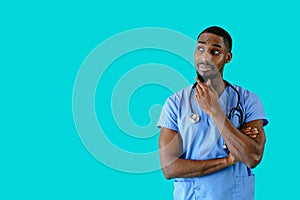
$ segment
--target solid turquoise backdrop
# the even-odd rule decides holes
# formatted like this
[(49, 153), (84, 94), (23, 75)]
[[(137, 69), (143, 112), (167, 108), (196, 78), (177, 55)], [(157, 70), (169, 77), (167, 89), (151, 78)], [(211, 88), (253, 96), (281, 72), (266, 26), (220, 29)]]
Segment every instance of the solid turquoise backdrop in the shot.
[[(220, 25), (230, 32), (234, 40), (232, 62), (226, 66), (225, 77), (228, 81), (242, 86), (258, 94), (262, 101), (270, 123), (266, 128), (267, 140), (264, 158), (260, 165), (254, 170), (256, 174), (256, 199), (299, 199), (297, 186), (294, 181), (300, 178), (297, 164), (299, 133), (297, 128), (299, 108), (297, 105), (299, 72), (298, 52), (299, 42), (299, 7), (297, 1), (188, 1), (179, 3), (172, 1), (154, 1), (6, 1), (0, 3), (0, 48), (1, 130), (0, 148), (1, 152), (0, 177), (0, 199), (168, 199), (172, 199), (173, 183), (164, 179), (161, 171), (146, 173), (127, 173), (112, 169), (101, 163), (90, 154), (81, 141), (75, 126), (72, 110), (72, 98), (74, 82), (81, 65), (90, 52), (106, 39), (114, 35), (127, 30), (146, 27), (160, 27), (174, 30), (195, 39), (202, 29), (211, 25)], [(116, 84), (110, 76), (120, 77), (136, 65), (151, 62), (161, 62), (175, 68), (187, 76), (190, 83), (194, 80), (192, 68), (179, 67), (187, 64), (179, 58), (167, 53), (154, 50), (147, 50), (126, 55), (115, 61), (109, 71), (103, 77), (107, 84)], [(163, 104), (165, 99), (171, 92), (165, 88), (150, 84), (140, 88), (134, 93), (129, 101), (128, 108), (134, 121), (141, 126), (149, 124), (148, 111), (150, 104)], [(157, 135), (144, 139), (125, 137), (108, 117), (103, 127), (114, 131), (107, 137), (121, 148), (135, 152), (145, 152), (157, 150)], [(96, 106), (97, 117), (101, 120), (101, 100), (110, 98), (96, 94)], [(128, 65), (119, 72), (116, 67), (122, 61)], [(140, 102), (151, 97), (146, 104)], [(103, 153), (109, 154), (104, 148)]]

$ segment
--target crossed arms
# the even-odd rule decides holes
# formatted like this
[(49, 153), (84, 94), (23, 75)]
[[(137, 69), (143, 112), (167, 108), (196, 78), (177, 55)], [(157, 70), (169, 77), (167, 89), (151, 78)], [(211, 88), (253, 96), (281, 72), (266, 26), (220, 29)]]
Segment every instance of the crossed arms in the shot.
[[(179, 157), (183, 154), (182, 141), (180, 134), (173, 130), (165, 128), (161, 129), (159, 140), (160, 154), (160, 160), (163, 172), (166, 179), (182, 177), (182, 178), (202, 176), (221, 170), (229, 166), (234, 164), (238, 161), (244, 162), (248, 166), (252, 168), (258, 165), (262, 158), (265, 140), (265, 136), (262, 123), (262, 120), (256, 120), (245, 124), (243, 129), (239, 130), (234, 130), (238, 136), (229, 136), (226, 144), (230, 151), (227, 157), (207, 160), (186, 160)], [(237, 137), (237, 141), (228, 142), (233, 139)]]
[(183, 153), (182, 140), (180, 134), (176, 131), (166, 128), (162, 128), (160, 134), (159, 141), (160, 155), (160, 159), (162, 170), (166, 179), (178, 178), (182, 178), (202, 176), (216, 172), (232, 165), (239, 161), (245, 163), (248, 167), (253, 168), (257, 166), (262, 159), (266, 138), (263, 126), (263, 120), (256, 120), (245, 123), (241, 129), (239, 130), (232, 125), (230, 121), (221, 110), (218, 106), (218, 97), (213, 90), (206, 85), (197, 86), (197, 91), (198, 97), (208, 95), (207, 99), (212, 102), (206, 102), (202, 99), (201, 101), (195, 97), (198, 103), (205, 112), (208, 113), (213, 120), (226, 143), (227, 146), (230, 152), (227, 157), (205, 160), (190, 160), (179, 158)]

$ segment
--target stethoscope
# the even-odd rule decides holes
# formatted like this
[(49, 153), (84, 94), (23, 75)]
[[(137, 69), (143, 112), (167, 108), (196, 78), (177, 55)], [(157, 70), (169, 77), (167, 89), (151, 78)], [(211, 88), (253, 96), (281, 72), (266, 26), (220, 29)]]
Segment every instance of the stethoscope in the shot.
[[(225, 84), (231, 88), (236, 92), (237, 96), (237, 102), (236, 106), (231, 109), (227, 117), (231, 121), (235, 115), (236, 116), (238, 117), (238, 124), (237, 128), (239, 129), (241, 126), (243, 122), (243, 112), (240, 106), (240, 95), (236, 88), (234, 87), (228, 82), (224, 80)], [(190, 118), (190, 122), (196, 124), (194, 123), (198, 123), (201, 119), (199, 115), (195, 113), (193, 109), (191, 100), (192, 94), (193, 89), (196, 87), (197, 83), (198, 82), (195, 82), (192, 87), (189, 96), (189, 102), (191, 113)]]

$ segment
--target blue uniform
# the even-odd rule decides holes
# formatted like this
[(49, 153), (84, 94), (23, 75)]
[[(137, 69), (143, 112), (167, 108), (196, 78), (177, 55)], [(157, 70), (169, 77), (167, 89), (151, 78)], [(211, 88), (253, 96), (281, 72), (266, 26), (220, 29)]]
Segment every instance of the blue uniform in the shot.
[[(216, 126), (209, 116), (202, 110), (194, 99), (195, 94), (195, 90), (190, 86), (169, 97), (164, 104), (158, 124), (159, 128), (163, 127), (174, 130), (179, 132), (182, 138), (183, 144), (183, 155), (180, 157), (184, 159), (203, 160), (227, 157), (229, 152), (224, 147), (224, 141)], [(254, 175), (251, 169), (241, 162), (236, 163), (236, 164), (214, 173), (205, 176), (190, 178), (176, 178), (174, 181), (174, 199), (187, 200), (191, 199), (214, 200), (226, 199), (224, 200), (254, 199)], [(263, 118), (265, 126), (268, 122), (266, 119), (263, 107), (258, 97), (253, 93), (238, 86), (234, 86), (240, 94), (240, 106), (243, 112), (243, 123)], [(238, 101), (237, 94), (231, 87), (227, 86), (219, 98), (220, 105), (224, 113), (228, 115), (231, 109), (236, 106)], [(190, 106), (190, 100), (194, 112), (200, 115), (200, 121), (194, 124), (190, 122), (189, 118), (192, 112)], [(233, 125), (238, 126), (238, 117), (233, 117), (231, 121)], [(191, 89), (192, 91), (190, 96)]]

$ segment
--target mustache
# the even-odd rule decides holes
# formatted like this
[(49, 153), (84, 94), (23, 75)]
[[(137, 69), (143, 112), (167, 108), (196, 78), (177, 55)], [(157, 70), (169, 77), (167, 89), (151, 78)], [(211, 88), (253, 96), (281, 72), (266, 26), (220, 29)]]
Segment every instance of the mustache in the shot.
[(197, 66), (200, 65), (206, 65), (212, 67), (213, 68), (216, 66), (214, 64), (206, 62), (199, 62), (198, 61)]
[(196, 64), (198, 65), (196, 66), (203, 64), (203, 65), (207, 65), (211, 67), (215, 67), (214, 66), (212, 63), (204, 62), (200, 62)]

